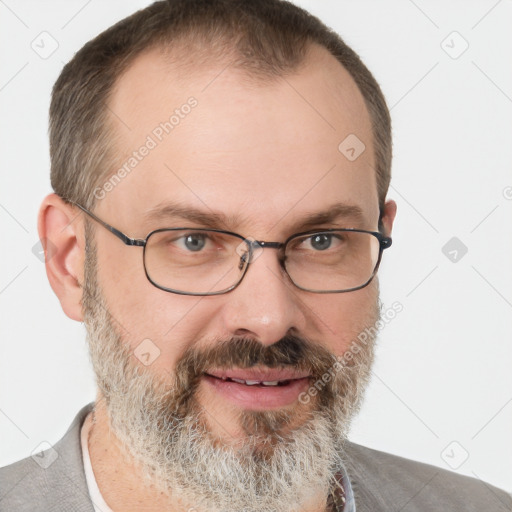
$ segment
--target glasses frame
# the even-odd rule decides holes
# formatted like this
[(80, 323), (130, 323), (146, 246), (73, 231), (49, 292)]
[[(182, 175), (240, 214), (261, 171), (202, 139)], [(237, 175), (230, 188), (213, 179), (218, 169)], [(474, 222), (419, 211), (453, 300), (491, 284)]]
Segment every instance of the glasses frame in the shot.
[[(383, 251), (392, 245), (392, 238), (378, 232), (352, 228), (339, 228), (315, 229), (293, 234), (283, 242), (275, 242), (252, 240), (233, 232), (219, 229), (182, 227), (172, 228), (160, 228), (152, 231), (143, 239), (130, 237), (121, 231), (104, 221), (80, 204), (69, 201), (109, 231), (128, 246), (143, 247), (143, 265), (145, 274), (149, 282), (157, 288), (167, 292), (183, 295), (196, 296), (209, 296), (225, 294), (236, 288), (243, 280), (253, 259), (254, 248), (272, 248), (280, 250), (279, 263), (293, 285), (299, 289), (308, 292), (321, 294), (330, 293), (346, 293), (364, 288), (373, 280), (380, 266)], [(240, 257), (245, 263), (245, 268), (238, 281), (228, 288), (220, 291), (203, 293), (191, 292), (186, 292), (162, 286), (152, 280), (147, 270), (145, 254), (148, 240), (156, 233), (167, 231), (180, 231), (178, 230), (197, 231), (206, 231), (220, 233), (235, 236), (248, 245), (248, 258)], [(302, 287), (294, 281), (287, 271), (284, 256), (288, 244), (296, 238), (307, 235), (326, 233), (331, 232), (351, 232), (366, 233), (374, 236), (379, 242), (379, 255), (373, 271), (369, 279), (362, 285), (348, 289), (340, 290), (314, 290)]]

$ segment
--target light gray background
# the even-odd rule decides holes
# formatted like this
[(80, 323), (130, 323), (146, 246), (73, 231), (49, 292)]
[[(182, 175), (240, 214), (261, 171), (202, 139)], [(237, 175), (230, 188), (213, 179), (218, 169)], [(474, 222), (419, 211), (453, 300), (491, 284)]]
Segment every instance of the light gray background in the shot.
[[(399, 203), (392, 250), (386, 253), (381, 274), (382, 299), (387, 307), (398, 300), (405, 308), (381, 333), (374, 376), (365, 405), (350, 434), (356, 442), (467, 474), (512, 491), (512, 341), (512, 151), (511, 0), (433, 1), (418, 0), (356, 1), (301, 0), (297, 1), (333, 27), (357, 50), (383, 87), (394, 122), (394, 153), (393, 178), (389, 196)], [(49, 286), (42, 263), (31, 251), (37, 242), (36, 215), (43, 196), (50, 191), (47, 133), (47, 114), (51, 88), (65, 62), (91, 37), (148, 2), (140, 0), (102, 2), (98, 0), (27, 1), (1, 0), (0, 5), (0, 40), (1, 175), (0, 206), (2, 261), (0, 272), (1, 341), (0, 350), (0, 466), (28, 455), (44, 441), (55, 443), (61, 436), (79, 408), (94, 398), (94, 382), (86, 351), (83, 326), (66, 318)], [(454, 236), (469, 249), (464, 256), (458, 247), (457, 262), (450, 261), (441, 249)], [(59, 47), (48, 57), (51, 49), (55, 39)]]

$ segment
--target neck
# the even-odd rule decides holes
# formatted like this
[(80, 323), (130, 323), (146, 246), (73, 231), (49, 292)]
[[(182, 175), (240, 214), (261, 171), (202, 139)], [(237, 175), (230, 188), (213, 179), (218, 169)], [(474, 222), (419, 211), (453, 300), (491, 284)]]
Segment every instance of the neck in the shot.
[(141, 467), (134, 461), (129, 459), (124, 452), (121, 443), (111, 429), (108, 414), (104, 404), (104, 400), (98, 400), (92, 414), (87, 419), (90, 423), (88, 444), (91, 463), (98, 487), (106, 503), (114, 512), (123, 511), (129, 512), (133, 511), (148, 512), (167, 510), (179, 512), (186, 512), (189, 508), (175, 500), (153, 486), (145, 485)]
[[(132, 458), (127, 456), (120, 441), (110, 427), (110, 422), (104, 399), (100, 398), (97, 402), (92, 414), (85, 418), (89, 428), (88, 446), (91, 463), (96, 481), (100, 492), (108, 506), (115, 512), (159, 512), (166, 510), (177, 512), (209, 512), (186, 504), (151, 485), (144, 483), (142, 469)], [(308, 503), (301, 507), (300, 512), (330, 512), (326, 507), (326, 497), (322, 495), (313, 495)]]

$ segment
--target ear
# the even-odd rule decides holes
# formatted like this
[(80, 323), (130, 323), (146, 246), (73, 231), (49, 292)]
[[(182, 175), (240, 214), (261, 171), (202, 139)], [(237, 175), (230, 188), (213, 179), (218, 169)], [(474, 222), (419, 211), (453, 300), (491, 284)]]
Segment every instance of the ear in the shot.
[(43, 201), (40, 208), (38, 218), (38, 232), (45, 254), (45, 263), (47, 275), (52, 289), (57, 296), (66, 315), (73, 320), (79, 321), (83, 320), (81, 303), (85, 249), (85, 243), (82, 217), (75, 207), (65, 202), (56, 194), (50, 194)]
[(385, 204), (383, 209), (381, 213), (381, 216), (379, 224), (381, 228), (383, 234), (387, 236), (391, 236), (393, 225), (397, 210), (396, 202), (392, 200), (388, 200)]

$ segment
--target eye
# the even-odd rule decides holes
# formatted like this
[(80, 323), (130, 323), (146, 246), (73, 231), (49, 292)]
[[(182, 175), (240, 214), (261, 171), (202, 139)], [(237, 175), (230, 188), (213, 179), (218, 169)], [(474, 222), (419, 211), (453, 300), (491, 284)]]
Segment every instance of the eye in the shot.
[(189, 251), (197, 252), (202, 250), (206, 244), (207, 239), (207, 235), (200, 233), (189, 234), (185, 235), (177, 240), (182, 242), (186, 249), (191, 250)]
[(309, 238), (311, 246), (316, 250), (321, 251), (325, 250), (331, 247), (333, 235), (322, 233), (313, 235)]
[(213, 257), (218, 258), (224, 255), (233, 254), (235, 251), (234, 247), (241, 242), (236, 238), (225, 234), (204, 230), (195, 231), (192, 229), (176, 230), (170, 229), (168, 230), (163, 230), (151, 237), (151, 247), (157, 247), (166, 252), (172, 254), (172, 257), (185, 257), (187, 256), (196, 258), (203, 257)]
[(198, 253), (210, 247), (208, 247), (211, 242), (210, 236), (206, 233), (200, 232), (175, 232), (169, 235), (164, 232), (160, 238), (155, 237), (153, 244), (154, 245), (159, 242), (169, 249), (177, 249), (186, 252), (193, 252)]
[(318, 256), (321, 254), (330, 255), (334, 253), (338, 253), (342, 250), (346, 250), (349, 242), (348, 233), (336, 232), (320, 232), (313, 233), (296, 238), (289, 246), (289, 250), (293, 250)]

